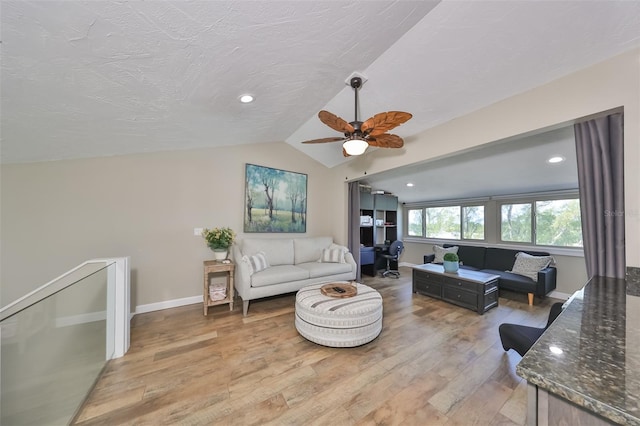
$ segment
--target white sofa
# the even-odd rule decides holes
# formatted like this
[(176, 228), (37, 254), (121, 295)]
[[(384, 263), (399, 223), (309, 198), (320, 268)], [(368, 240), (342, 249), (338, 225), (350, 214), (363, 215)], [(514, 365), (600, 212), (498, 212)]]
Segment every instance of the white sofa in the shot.
[[(246, 238), (233, 245), (233, 258), (236, 264), (235, 279), (235, 287), (238, 294), (243, 299), (243, 313), (246, 317), (248, 311), (249, 301), (256, 299), (294, 292), (305, 286), (322, 282), (356, 280), (357, 265), (352, 255), (346, 247), (333, 244), (332, 237), (305, 237), (303, 238)], [(258, 255), (263, 252), (269, 266), (265, 269), (254, 272), (251, 265), (252, 256)], [(336, 250), (342, 250), (344, 257), (330, 259), (328, 257), (336, 254)]]

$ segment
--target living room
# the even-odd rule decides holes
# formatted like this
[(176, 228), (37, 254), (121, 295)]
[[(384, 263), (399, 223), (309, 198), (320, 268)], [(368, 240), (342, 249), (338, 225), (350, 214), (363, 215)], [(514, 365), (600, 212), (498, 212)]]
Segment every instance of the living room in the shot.
[[(243, 237), (244, 173), (246, 163), (308, 174), (307, 236), (331, 236), (337, 242), (347, 244), (347, 183), (408, 165), (450, 156), (515, 136), (553, 127), (616, 108), (624, 107), (626, 246), (626, 262), (628, 267), (640, 267), (640, 172), (636, 167), (640, 159), (640, 64), (638, 47), (632, 43), (629, 50), (487, 105), (480, 106), (450, 120), (405, 137), (405, 147), (399, 150), (375, 150), (330, 168), (284, 140), (288, 135), (256, 143), (186, 149), (143, 150), (135, 153), (124, 153), (115, 147), (109, 156), (60, 159), (54, 156), (45, 160), (5, 162), (2, 166), (2, 306), (87, 259), (117, 256), (132, 256), (131, 311), (136, 314), (195, 304), (201, 296), (202, 262), (212, 256), (201, 237), (194, 235), (193, 228), (229, 226)], [(401, 261), (419, 265), (425, 250), (425, 245), (408, 243)], [(586, 275), (567, 277), (563, 292), (568, 294), (584, 285)], [(89, 142), (94, 134), (105, 132), (96, 116), (84, 137)], [(30, 145), (21, 139), (7, 140), (3, 136), (3, 152), (6, 145)], [(3, 94), (3, 115), (10, 115), (11, 109)], [(61, 136), (47, 144), (64, 146)], [(12, 124), (3, 120), (3, 132)], [(113, 134), (114, 145), (118, 145), (118, 134)], [(336, 83), (341, 87), (346, 74)], [(217, 139), (213, 129), (208, 137)], [(154, 142), (162, 148), (163, 139)], [(279, 116), (274, 122), (287, 120)], [(309, 81), (309, 90), (315, 90)]]

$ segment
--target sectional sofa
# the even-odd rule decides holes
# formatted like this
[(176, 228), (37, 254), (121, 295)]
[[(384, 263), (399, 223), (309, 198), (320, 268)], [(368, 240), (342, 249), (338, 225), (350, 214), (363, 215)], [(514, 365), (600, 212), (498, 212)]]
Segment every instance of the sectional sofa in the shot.
[[(533, 275), (536, 279), (516, 273), (511, 272), (516, 262), (516, 255), (521, 252), (531, 256), (540, 257), (550, 257), (549, 253), (545, 252), (522, 250), (516, 250), (492, 247), (469, 246), (454, 244), (442, 244), (444, 248), (458, 247), (457, 253), (461, 263), (461, 268), (476, 270), (501, 276), (498, 283), (499, 288), (507, 289), (513, 291), (527, 293), (529, 305), (533, 305), (534, 295), (543, 298), (550, 292), (556, 288), (556, 281), (557, 271), (555, 266), (550, 265), (539, 270)], [(434, 261), (436, 254), (424, 255), (424, 263), (430, 263)]]
[(346, 247), (334, 244), (332, 237), (305, 237), (301, 238), (246, 238), (233, 245), (232, 254), (236, 264), (235, 279), (235, 288), (243, 303), (243, 315), (247, 315), (250, 300), (294, 292), (305, 286), (323, 282), (356, 280), (357, 265), (352, 255)]

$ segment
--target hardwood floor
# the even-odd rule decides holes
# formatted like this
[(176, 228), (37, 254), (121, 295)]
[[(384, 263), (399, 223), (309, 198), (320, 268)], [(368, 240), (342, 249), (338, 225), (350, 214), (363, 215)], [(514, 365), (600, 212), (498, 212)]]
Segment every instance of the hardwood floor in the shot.
[(357, 348), (328, 348), (307, 341), (298, 334), (294, 326), (294, 294), (251, 302), (248, 317), (242, 317), (240, 302), (231, 313), (226, 305), (210, 308), (208, 317), (203, 316), (201, 304), (138, 315), (132, 321), (131, 348), (123, 358), (111, 361), (75, 420), (76, 425), (121, 424), (252, 425), (256, 424), (331, 425), (403, 424), (408, 425), (524, 425), (526, 409), (526, 383), (514, 373), (520, 358), (514, 351), (504, 352), (499, 341), (498, 326), (504, 321), (543, 326), (553, 299), (548, 298), (531, 307), (527, 305), (526, 294), (501, 294), (500, 305), (483, 315), (411, 292), (411, 268), (401, 267), (401, 279), (364, 277), (363, 282), (379, 291), (384, 299), (383, 331), (375, 341)]

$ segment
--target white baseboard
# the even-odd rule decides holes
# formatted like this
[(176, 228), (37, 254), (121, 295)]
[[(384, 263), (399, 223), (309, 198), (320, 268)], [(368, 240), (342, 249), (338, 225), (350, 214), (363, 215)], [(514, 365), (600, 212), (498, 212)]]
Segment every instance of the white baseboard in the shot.
[(178, 299), (136, 306), (135, 311), (132, 316), (138, 314), (161, 310), (183, 306), (199, 303), (203, 303), (203, 295), (198, 295), (200, 296), (195, 296)]

